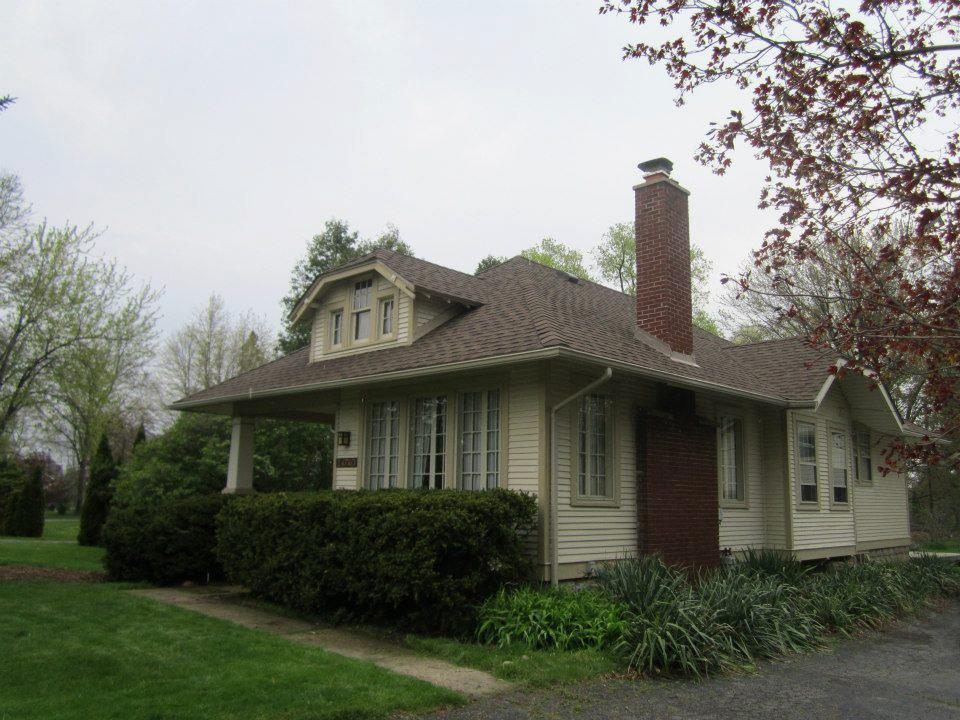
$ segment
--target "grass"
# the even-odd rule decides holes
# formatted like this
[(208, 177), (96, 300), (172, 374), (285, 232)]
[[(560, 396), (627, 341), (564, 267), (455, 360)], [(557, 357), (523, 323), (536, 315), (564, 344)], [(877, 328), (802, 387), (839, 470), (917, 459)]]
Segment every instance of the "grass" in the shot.
[(0, 583), (0, 645), (3, 649), (3, 681), (0, 685), (0, 718), (27, 720), (56, 717), (65, 720), (87, 718), (145, 720), (214, 720), (241, 717), (251, 720), (320, 720), (327, 718), (382, 718), (401, 710), (415, 712), (464, 702), (455, 693), (357, 661), (128, 594), (122, 586), (106, 584)]
[(542, 687), (592, 678), (613, 672), (618, 669), (617, 663), (608, 655), (593, 649), (566, 651), (533, 650), (518, 644), (503, 647), (487, 646), (444, 638), (409, 635), (404, 640), (405, 645), (419, 653), (442, 659), (457, 665), (469, 667), (487, 672), (500, 679), (531, 687)]
[(926, 543), (920, 546), (920, 550), (931, 552), (939, 552), (960, 553), (960, 538), (950, 540)]
[(8, 564), (27, 565), (75, 570), (92, 571), (103, 570), (102, 561), (104, 552), (102, 548), (80, 546), (75, 542), (79, 526), (79, 518), (75, 516), (61, 516), (51, 513), (46, 516), (43, 536), (39, 538), (22, 538), (0, 537), (0, 565)]

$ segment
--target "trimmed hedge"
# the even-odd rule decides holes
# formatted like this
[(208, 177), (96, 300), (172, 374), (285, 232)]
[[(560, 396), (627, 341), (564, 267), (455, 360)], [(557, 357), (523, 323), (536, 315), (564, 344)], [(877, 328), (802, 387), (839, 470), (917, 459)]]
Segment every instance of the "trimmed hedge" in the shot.
[(215, 518), (230, 498), (220, 494), (209, 494), (169, 500), (147, 506), (113, 506), (102, 531), (102, 538), (106, 551), (104, 563), (110, 577), (115, 580), (146, 581), (160, 585), (169, 585), (186, 581), (205, 582), (223, 578), (223, 572), (214, 552), (216, 527)]
[(43, 467), (34, 465), (26, 472), (11, 459), (0, 460), (0, 535), (27, 537), (41, 537), (43, 533), (45, 514), (43, 479)]
[(219, 515), (217, 553), (229, 578), (261, 597), (295, 609), (340, 619), (361, 620), (417, 631), (459, 633), (473, 630), (478, 605), (505, 585), (529, 578), (530, 566), (523, 542), (536, 523), (536, 506), (533, 497), (501, 489), (479, 492), (394, 490), (261, 495), (238, 498)]

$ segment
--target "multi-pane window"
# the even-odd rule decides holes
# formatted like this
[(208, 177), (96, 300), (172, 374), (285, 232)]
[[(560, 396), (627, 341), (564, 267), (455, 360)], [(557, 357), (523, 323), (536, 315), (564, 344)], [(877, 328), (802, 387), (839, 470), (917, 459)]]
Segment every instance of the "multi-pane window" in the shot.
[(369, 338), (371, 326), (371, 317), (370, 305), (373, 279), (367, 279), (355, 283), (353, 303), (353, 340), (365, 340)]
[(742, 422), (738, 417), (720, 416), (718, 427), (718, 442), (719, 470), (721, 489), (721, 499), (728, 501), (744, 501), (745, 484), (743, 474), (743, 457)]
[(800, 488), (800, 501), (805, 502), (816, 502), (818, 498), (817, 483), (816, 442), (816, 425), (808, 422), (798, 422), (796, 439), (798, 476)]
[(343, 313), (342, 311), (337, 311), (331, 314), (331, 344), (335, 346), (342, 344), (342, 335)]
[(864, 427), (858, 427), (854, 430), (853, 439), (854, 461), (855, 476), (857, 481), (867, 483), (872, 482), (872, 464), (871, 443), (869, 430)]
[(847, 436), (845, 431), (837, 430), (831, 430), (830, 459), (830, 474), (833, 498), (833, 502), (845, 504), (848, 500), (848, 468), (847, 445)]
[(446, 472), (447, 398), (443, 396), (418, 398), (414, 402), (413, 427), (413, 447), (411, 481), (410, 486), (414, 488), (435, 489), (443, 489)]
[(385, 299), (380, 302), (380, 332), (381, 336), (387, 336), (393, 334), (394, 314), (394, 302), (393, 298)]
[(462, 393), (460, 421), (460, 488), (470, 490), (498, 487), (499, 482), (500, 446), (500, 392), (495, 390)]
[(610, 498), (613, 494), (612, 469), (610, 459), (611, 441), (610, 432), (612, 428), (609, 419), (609, 400), (603, 395), (588, 395), (581, 398), (578, 411), (578, 451), (577, 455), (578, 495), (587, 498)]
[(368, 487), (372, 489), (392, 488), (397, 486), (398, 474), (399, 440), (399, 403), (395, 401), (373, 402), (370, 407), (367, 469)]

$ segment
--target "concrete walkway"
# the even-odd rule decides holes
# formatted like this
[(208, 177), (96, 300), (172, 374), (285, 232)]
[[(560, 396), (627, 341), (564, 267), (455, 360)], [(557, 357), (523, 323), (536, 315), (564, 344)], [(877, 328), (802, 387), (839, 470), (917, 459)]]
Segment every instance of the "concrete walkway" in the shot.
[(393, 643), (341, 629), (316, 625), (306, 621), (285, 617), (268, 611), (246, 606), (239, 602), (245, 595), (241, 588), (218, 586), (208, 587), (142, 589), (129, 591), (136, 595), (242, 625), (248, 628), (282, 636), (290, 641), (319, 647), (333, 653), (369, 662), (397, 673), (417, 678), (471, 697), (489, 696), (510, 690), (513, 686), (484, 672), (451, 664), (441, 660), (422, 656)]

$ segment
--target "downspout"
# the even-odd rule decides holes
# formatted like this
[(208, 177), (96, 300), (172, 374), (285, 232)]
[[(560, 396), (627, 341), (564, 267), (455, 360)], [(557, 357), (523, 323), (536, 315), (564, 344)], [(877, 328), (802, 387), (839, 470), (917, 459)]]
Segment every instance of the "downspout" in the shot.
[(612, 368), (607, 366), (601, 377), (587, 385), (552, 407), (550, 417), (550, 447), (551, 451), (550, 474), (550, 549), (551, 585), (556, 588), (559, 583), (558, 522), (559, 504), (559, 498), (557, 478), (557, 414), (566, 406), (608, 381), (612, 376)]

